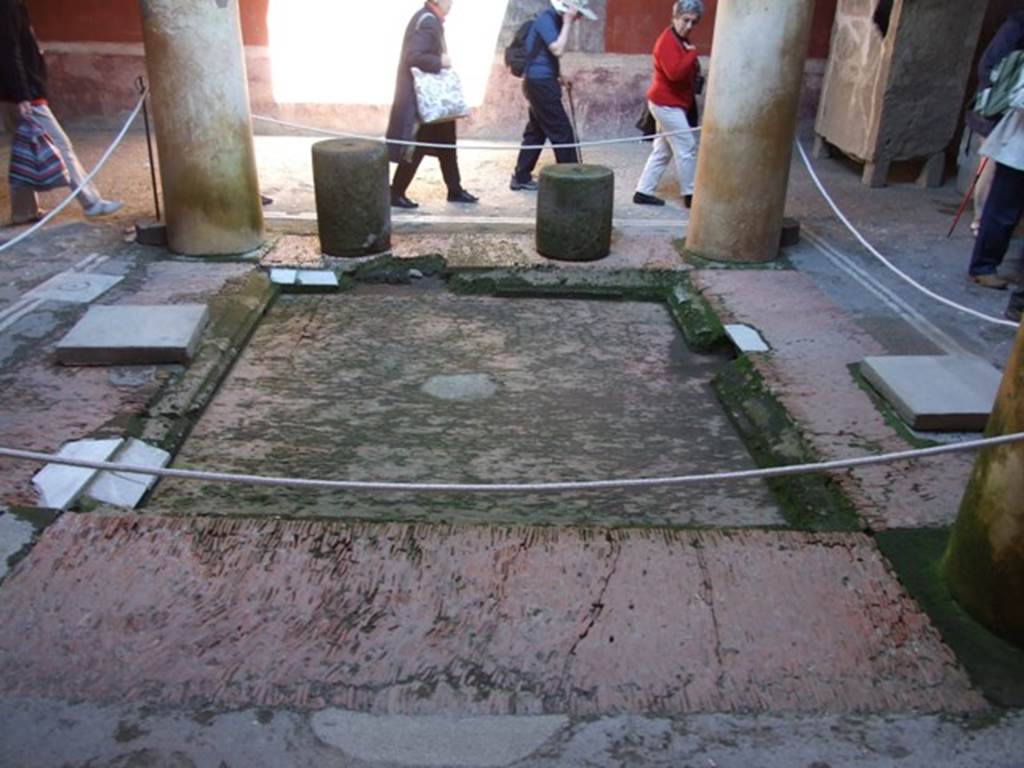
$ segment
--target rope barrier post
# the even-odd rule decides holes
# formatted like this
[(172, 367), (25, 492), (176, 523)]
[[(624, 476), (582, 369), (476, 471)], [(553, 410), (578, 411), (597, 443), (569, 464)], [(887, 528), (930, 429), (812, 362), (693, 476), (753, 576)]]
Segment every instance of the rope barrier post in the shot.
[(136, 82), (142, 101), (142, 108), (152, 190), (155, 214), (155, 218), (151, 220), (142, 220), (135, 223), (136, 242), (143, 245), (160, 246), (165, 246), (167, 242), (167, 235), (166, 226), (162, 220), (156, 174), (156, 167), (153, 151), (147, 101), (148, 97), (148, 91), (143, 77), (139, 76)]
[(579, 135), (576, 113), (573, 95), (572, 81), (565, 80), (565, 88), (570, 109), (570, 114), (572, 125), (574, 142), (576, 143), (577, 157), (579, 163), (583, 163), (583, 155)]

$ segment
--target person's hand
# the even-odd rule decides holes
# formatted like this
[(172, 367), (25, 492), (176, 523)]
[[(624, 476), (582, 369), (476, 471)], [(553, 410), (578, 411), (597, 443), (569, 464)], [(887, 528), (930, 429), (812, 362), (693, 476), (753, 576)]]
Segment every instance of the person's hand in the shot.
[(451, 68), (452, 65), (450, 56), (446, 53), (441, 55), (441, 64), (442, 68)]
[(567, 22), (572, 22), (578, 19), (580, 15), (578, 8), (574, 5), (569, 4), (566, 9), (563, 16)]
[(695, 50), (696, 46), (686, 40), (683, 40), (682, 43), (684, 50), (689, 51)]
[(30, 101), (22, 101), (17, 104), (18, 109), (20, 116), (24, 119), (28, 119), (32, 117), (32, 105)]

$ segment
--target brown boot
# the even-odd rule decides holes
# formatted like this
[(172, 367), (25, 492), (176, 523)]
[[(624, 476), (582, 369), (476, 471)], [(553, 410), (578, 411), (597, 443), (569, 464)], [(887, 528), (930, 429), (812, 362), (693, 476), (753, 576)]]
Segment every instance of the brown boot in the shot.
[(1005, 290), (1008, 284), (1007, 280), (995, 274), (982, 274), (978, 275), (968, 275), (968, 281), (983, 287), (998, 290)]

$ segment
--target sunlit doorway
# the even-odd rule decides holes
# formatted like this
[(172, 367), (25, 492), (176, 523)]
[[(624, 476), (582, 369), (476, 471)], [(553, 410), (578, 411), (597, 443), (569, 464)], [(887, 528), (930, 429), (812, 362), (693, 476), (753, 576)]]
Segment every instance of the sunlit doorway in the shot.
[[(270, 0), (267, 18), (271, 56), (273, 93), (277, 103), (346, 104), (375, 105), (389, 104), (393, 96), (396, 67), (404, 30), (413, 13), (422, 6), (422, 0), (376, 0), (370, 3), (351, 0)], [(445, 24), (446, 38), (453, 65), (460, 74), (470, 106), (479, 106), (483, 100), (508, 0), (456, 0)]]

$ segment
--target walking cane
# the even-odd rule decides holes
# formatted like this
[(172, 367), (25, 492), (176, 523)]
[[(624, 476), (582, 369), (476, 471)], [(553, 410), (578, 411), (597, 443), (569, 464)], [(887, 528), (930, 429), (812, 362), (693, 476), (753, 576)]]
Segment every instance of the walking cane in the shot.
[[(574, 138), (574, 142), (578, 144), (580, 142), (573, 96), (572, 91), (572, 82), (567, 80), (565, 86), (570, 109), (570, 115)], [(577, 146), (576, 149), (578, 162), (583, 163), (582, 148)]]
[(983, 156), (977, 172), (974, 177), (958, 209), (948, 233), (947, 238), (951, 237), (965, 209), (968, 202), (971, 198), (976, 185), (986, 166), (989, 158), (987, 156)]

